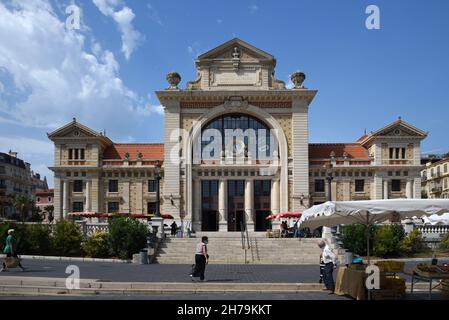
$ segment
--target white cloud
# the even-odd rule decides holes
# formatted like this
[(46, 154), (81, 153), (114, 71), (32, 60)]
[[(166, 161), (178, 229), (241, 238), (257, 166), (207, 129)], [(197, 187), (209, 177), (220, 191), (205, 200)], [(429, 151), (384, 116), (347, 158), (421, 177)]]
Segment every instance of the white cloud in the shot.
[(217, 24), (222, 24), (223, 20), (221, 19), (217, 19), (216, 22), (217, 20)]
[(40, 140), (32, 138), (13, 136), (0, 136), (0, 150), (7, 152), (10, 150), (17, 152), (19, 158), (31, 164), (31, 169), (36, 173), (40, 173), (42, 180), (45, 175), (51, 188), (53, 184), (53, 178), (52, 180), (53, 173), (47, 168), (52, 165), (53, 147), (51, 141)]
[(249, 10), (251, 14), (252, 14), (256, 13), (259, 9), (259, 7), (255, 4), (253, 4), (249, 6)]
[(18, 156), (27, 162), (27, 157), (39, 155), (52, 155), (53, 151), (52, 143), (48, 139), (48, 141), (31, 138), (15, 136), (6, 137), (1, 135), (0, 140), (0, 150), (10, 150), (18, 152)]
[(158, 13), (149, 2), (147, 5), (147, 7), (149, 11), (149, 16), (152, 21), (162, 26), (164, 25), (162, 20)]
[(192, 54), (193, 53), (193, 49), (192, 46), (188, 46), (187, 49), (188, 53)]
[[(145, 117), (152, 113), (146, 110), (149, 106), (149, 101), (126, 87), (119, 75), (120, 67), (112, 52), (102, 49), (98, 43), (86, 41), (88, 38), (74, 30), (66, 30), (64, 21), (59, 20), (48, 5), (32, 5), (27, 2), (15, 2), (8, 7), (0, 2), (0, 67), (2, 73), (12, 83), (3, 83), (9, 92), (14, 92), (14, 99), (8, 99), (0, 95), (0, 122), (12, 124), (20, 123), (22, 126), (53, 129), (67, 123), (74, 116), (94, 129), (110, 128), (113, 137), (131, 134), (132, 130), (144, 121)], [(86, 49), (86, 42), (92, 47), (91, 51)], [(32, 3), (48, 3), (36, 0)]]
[(123, 5), (122, 1), (118, 0), (93, 0), (93, 2), (98, 8), (103, 15), (110, 17), (115, 21), (119, 30), (121, 34), (122, 44), (122, 51), (128, 61), (130, 57), (137, 46), (138, 46), (139, 42), (143, 40), (143, 36), (133, 27), (132, 22), (135, 17), (135, 15), (130, 7), (124, 6), (121, 10), (117, 10), (117, 7)]

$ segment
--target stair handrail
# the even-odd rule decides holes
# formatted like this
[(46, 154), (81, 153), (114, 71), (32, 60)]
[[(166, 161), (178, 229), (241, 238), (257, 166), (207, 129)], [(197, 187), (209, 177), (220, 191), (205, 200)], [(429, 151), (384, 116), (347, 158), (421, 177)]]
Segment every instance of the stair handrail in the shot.
[(245, 235), (243, 229), (243, 223), (241, 220), (240, 225), (241, 233), (242, 249), (243, 250), (247, 249), (245, 247)]

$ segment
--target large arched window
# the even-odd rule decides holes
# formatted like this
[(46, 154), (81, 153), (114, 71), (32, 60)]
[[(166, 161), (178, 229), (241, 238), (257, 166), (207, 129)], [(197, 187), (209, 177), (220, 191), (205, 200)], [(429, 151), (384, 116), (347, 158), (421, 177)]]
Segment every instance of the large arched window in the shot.
[(277, 142), (274, 134), (268, 126), (257, 118), (244, 114), (225, 114), (214, 119), (208, 123), (202, 128), (201, 137), (201, 146), (202, 158), (217, 159), (222, 155), (229, 156), (230, 151), (233, 156), (240, 155), (246, 157), (250, 154), (252, 158), (260, 160), (270, 160), (273, 156), (273, 151), (277, 150)]

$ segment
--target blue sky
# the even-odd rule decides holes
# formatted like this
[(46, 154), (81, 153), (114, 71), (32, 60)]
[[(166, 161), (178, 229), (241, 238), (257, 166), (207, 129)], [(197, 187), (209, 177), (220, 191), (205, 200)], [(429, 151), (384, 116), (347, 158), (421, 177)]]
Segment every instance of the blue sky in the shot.
[[(449, 90), (449, 18), (449, 2), (444, 0), (422, 1), (237, 1), (78, 0), (74, 1), (35, 0), (17, 1), (0, 0), (0, 151), (17, 150), (22, 158), (31, 163), (34, 170), (43, 173), (51, 181), (51, 173), (46, 167), (52, 165), (52, 147), (45, 134), (70, 121), (72, 117), (98, 131), (104, 130), (116, 142), (159, 142), (163, 136), (163, 115), (154, 91), (166, 88), (165, 74), (174, 69), (182, 75), (182, 89), (186, 82), (195, 78), (194, 60), (196, 56), (233, 38), (238, 37), (275, 56), (277, 60), (276, 77), (287, 82), (291, 73), (299, 68), (306, 73), (305, 86), (319, 91), (310, 108), (310, 142), (353, 142), (366, 131), (376, 130), (400, 117), (430, 134), (421, 146), (424, 153), (441, 153), (449, 151), (447, 133)], [(81, 8), (81, 30), (69, 30), (65, 27), (66, 7), (73, 3)], [(380, 8), (381, 30), (365, 29), (366, 7), (372, 3)]]

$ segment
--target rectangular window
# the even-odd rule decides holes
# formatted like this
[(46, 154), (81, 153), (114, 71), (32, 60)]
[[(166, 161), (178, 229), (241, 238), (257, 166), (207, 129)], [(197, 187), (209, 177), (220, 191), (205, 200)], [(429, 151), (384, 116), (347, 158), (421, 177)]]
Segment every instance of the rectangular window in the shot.
[(393, 159), (394, 157), (394, 148), (389, 148), (389, 159)]
[(83, 212), (83, 202), (73, 202), (73, 212)]
[(74, 149), (74, 158), (75, 160), (79, 159), (79, 150), (78, 149)]
[(445, 163), (443, 167), (444, 169), (444, 173), (447, 173), (448, 169), (447, 163), (446, 165)]
[(119, 202), (108, 202), (108, 213), (118, 213), (119, 211)]
[(118, 180), (109, 180), (109, 192), (118, 192)]
[(72, 160), (73, 158), (73, 149), (70, 148), (68, 151), (69, 151), (69, 159)]
[(154, 214), (152, 215), (156, 214), (156, 207), (157, 203), (155, 202), (148, 202), (147, 205), (147, 213), (150, 214)]
[(156, 192), (156, 180), (148, 180), (148, 192)]
[(85, 150), (84, 149), (80, 149), (80, 159), (84, 160), (85, 158)]
[(391, 181), (391, 188), (392, 192), (400, 192), (401, 190), (401, 180), (400, 180), (395, 179)]
[(364, 192), (364, 188), (365, 180), (361, 179), (357, 179), (356, 181), (355, 179), (355, 192)]
[(315, 182), (315, 192), (325, 192), (325, 180), (323, 179), (316, 179)]
[(402, 159), (406, 159), (406, 149), (405, 148), (401, 148), (402, 154)]
[(83, 192), (83, 180), (74, 180), (73, 191), (74, 192)]

